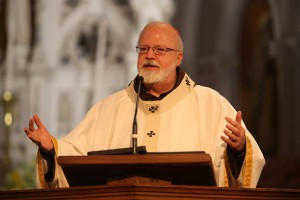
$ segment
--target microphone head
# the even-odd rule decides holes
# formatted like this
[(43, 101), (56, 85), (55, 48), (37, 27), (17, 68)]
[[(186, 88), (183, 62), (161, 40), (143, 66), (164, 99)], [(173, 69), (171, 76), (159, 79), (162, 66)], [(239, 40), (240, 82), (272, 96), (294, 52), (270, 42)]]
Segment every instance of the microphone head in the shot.
[(144, 81), (144, 77), (142, 76), (138, 76), (138, 82), (143, 82)]

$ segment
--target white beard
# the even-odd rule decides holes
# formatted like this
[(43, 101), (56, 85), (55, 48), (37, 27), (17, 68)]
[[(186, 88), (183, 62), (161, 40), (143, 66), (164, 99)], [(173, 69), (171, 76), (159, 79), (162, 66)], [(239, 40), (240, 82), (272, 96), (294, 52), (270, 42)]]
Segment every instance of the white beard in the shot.
[[(154, 83), (158, 83), (163, 81), (172, 73), (173, 73), (177, 66), (175, 63), (173, 65), (167, 68), (162, 68), (159, 66), (155, 65), (153, 65), (158, 67), (155, 69), (150, 69), (150, 70), (145, 67), (139, 68), (138, 71), (139, 75), (144, 77), (144, 83), (152, 84)], [(152, 62), (148, 63), (146, 64), (152, 64)]]

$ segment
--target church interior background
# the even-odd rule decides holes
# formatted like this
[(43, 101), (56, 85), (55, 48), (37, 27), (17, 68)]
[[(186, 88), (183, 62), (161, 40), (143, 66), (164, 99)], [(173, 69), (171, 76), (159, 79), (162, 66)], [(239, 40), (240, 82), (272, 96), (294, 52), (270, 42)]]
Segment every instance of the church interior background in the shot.
[(266, 165), (257, 187), (273, 187), (300, 188), (300, 47), (300, 1), (294, 0), (209, 0), (50, 0), (0, 0), (0, 125), (0, 190), (35, 188), (35, 157), (37, 149), (29, 140), (22, 129), (27, 126), (29, 118), (35, 113), (41, 117), (48, 129), (54, 136), (61, 138), (82, 119), (89, 107), (102, 98), (125, 87), (136, 74), (136, 58), (135, 47), (139, 32), (146, 23), (153, 20), (166, 21), (171, 23), (180, 31), (185, 47), (185, 52), (182, 68), (199, 84), (212, 87), (228, 99), (237, 110), (242, 110), (245, 123), (258, 142), (266, 158)]

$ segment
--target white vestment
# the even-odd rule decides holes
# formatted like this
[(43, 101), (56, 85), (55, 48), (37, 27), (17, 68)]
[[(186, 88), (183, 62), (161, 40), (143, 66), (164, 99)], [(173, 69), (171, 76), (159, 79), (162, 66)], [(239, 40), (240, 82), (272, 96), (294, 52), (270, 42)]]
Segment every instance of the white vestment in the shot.
[[(229, 170), (226, 155), (226, 143), (220, 138), (226, 125), (225, 115), (235, 119), (237, 112), (225, 98), (215, 91), (209, 88), (197, 85), (186, 75), (180, 85), (161, 100), (157, 101), (145, 101), (139, 100), (139, 106), (137, 115), (138, 131), (138, 146), (146, 146), (148, 152), (172, 152), (195, 151), (204, 151), (211, 155), (213, 163), (216, 180), (218, 186), (256, 187), (260, 174), (265, 163), (263, 155), (252, 135), (246, 129), (246, 154), (239, 178), (234, 179)], [(124, 90), (118, 92), (100, 101), (91, 108), (85, 117), (73, 131), (59, 141), (53, 137), (53, 141), (55, 148), (55, 157), (66, 155), (87, 155), (87, 152), (92, 151), (130, 147), (132, 142), (132, 125), (135, 108), (136, 95), (133, 82)], [(44, 175), (42, 163), (42, 157), (38, 153), (37, 160), (37, 185), (40, 187), (68, 187), (68, 184), (60, 167), (56, 161), (55, 173), (55, 177), (53, 181), (48, 183), (44, 180)], [(150, 137), (148, 133), (152, 133), (152, 137)]]

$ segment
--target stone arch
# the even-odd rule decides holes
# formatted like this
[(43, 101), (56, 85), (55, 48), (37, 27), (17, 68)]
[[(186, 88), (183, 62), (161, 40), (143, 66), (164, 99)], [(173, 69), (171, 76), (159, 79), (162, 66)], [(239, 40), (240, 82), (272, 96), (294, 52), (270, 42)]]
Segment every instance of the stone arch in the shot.
[[(114, 35), (114, 41), (119, 43), (123, 45), (127, 45), (128, 34), (131, 30), (131, 24), (130, 20), (119, 6), (113, 1), (87, 1), (81, 4), (70, 12), (65, 16), (61, 17), (61, 13), (62, 2), (49, 3), (49, 2), (42, 4), (41, 6), (47, 7), (48, 5), (57, 8), (54, 14), (55, 16), (53, 21), (50, 26), (45, 25), (41, 34), (42, 43), (42, 48), (44, 52), (48, 52), (46, 56), (45, 54), (46, 62), (52, 68), (58, 67), (60, 58), (62, 51), (63, 47), (69, 39), (73, 40), (72, 39), (77, 36), (84, 26), (100, 25), (104, 18), (107, 22), (108, 28), (111, 30), (110, 35)], [(47, 12), (43, 12), (42, 17), (44, 19), (51, 17), (51, 15), (47, 9)], [(51, 45), (49, 45), (49, 41), (51, 41)]]

